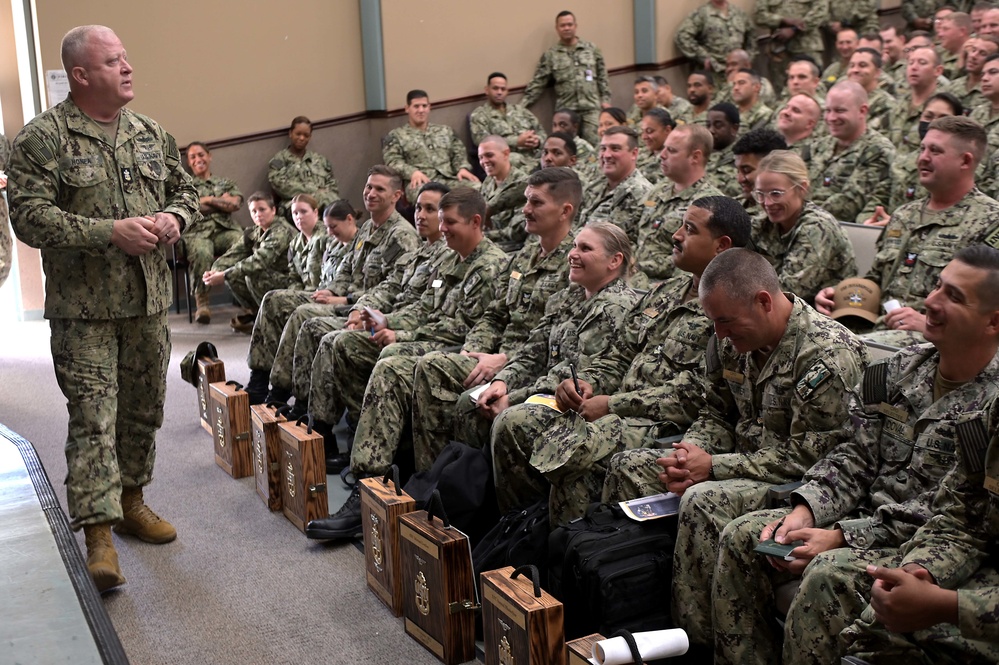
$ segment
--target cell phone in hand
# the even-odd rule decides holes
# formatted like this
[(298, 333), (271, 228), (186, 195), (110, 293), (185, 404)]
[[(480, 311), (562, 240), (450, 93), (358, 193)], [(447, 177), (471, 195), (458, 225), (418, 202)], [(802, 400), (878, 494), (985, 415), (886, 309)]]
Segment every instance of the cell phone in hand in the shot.
[(791, 551), (803, 544), (803, 541), (798, 540), (787, 544), (780, 544), (772, 538), (757, 544), (754, 548), (754, 552), (764, 555), (782, 558), (786, 561), (792, 561), (796, 558), (790, 555)]

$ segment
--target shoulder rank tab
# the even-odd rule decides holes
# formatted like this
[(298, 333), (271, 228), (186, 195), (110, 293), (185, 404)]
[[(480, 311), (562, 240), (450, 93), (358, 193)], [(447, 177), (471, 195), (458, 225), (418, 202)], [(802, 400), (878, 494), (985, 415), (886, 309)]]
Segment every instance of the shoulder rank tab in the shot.
[(974, 419), (957, 423), (955, 427), (957, 435), (958, 443), (966, 472), (972, 476), (984, 472), (985, 459), (989, 443), (989, 437), (983, 418), (979, 417)]
[(886, 384), (888, 366), (887, 361), (883, 361), (868, 366), (865, 370), (862, 382), (862, 397), (865, 404), (877, 404), (888, 401), (888, 389)]
[(997, 226), (992, 232), (987, 235), (983, 241), (983, 243), (995, 249), (999, 249), (999, 226)]

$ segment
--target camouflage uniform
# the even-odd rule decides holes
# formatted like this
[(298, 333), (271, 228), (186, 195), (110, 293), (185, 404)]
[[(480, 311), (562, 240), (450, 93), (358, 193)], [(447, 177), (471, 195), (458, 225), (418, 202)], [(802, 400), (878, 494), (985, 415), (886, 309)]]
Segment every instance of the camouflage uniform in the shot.
[(880, 24), (877, 12), (878, 6), (877, 0), (838, 0), (834, 2), (830, 2), (828, 22), (839, 22), (843, 28), (852, 28), (860, 35), (867, 33), (877, 33), (880, 29)]
[(876, 623), (869, 606), (860, 618), (840, 634), (840, 643), (851, 654), (872, 654), (875, 650), (897, 662), (926, 663), (990, 663), (999, 661), (999, 636), (995, 612), (999, 579), (992, 556), (998, 533), (994, 481), (999, 475), (999, 448), (995, 437), (999, 427), (999, 405), (996, 400), (997, 359), (974, 380), (969, 402), (956, 428), (957, 461), (936, 492), (929, 510), (930, 518), (901, 548), (901, 564), (914, 563), (927, 568), (941, 587), (958, 591), (958, 625), (940, 624), (913, 634), (889, 633)]
[(674, 95), (672, 103), (665, 108), (669, 112), (672, 119), (678, 124), (685, 124), (689, 122), (692, 114), (692, 106), (689, 101), (677, 95)]
[(677, 49), (686, 57), (694, 62), (698, 68), (702, 68), (706, 59), (710, 58), (712, 67), (717, 76), (724, 76), (726, 59), (730, 51), (737, 49), (745, 49), (752, 57), (755, 52), (755, 28), (749, 16), (741, 9), (730, 2), (725, 13), (709, 3), (702, 5), (686, 16), (677, 28), (675, 42)]
[[(323, 376), (324, 397), (321, 403), (310, 402), (310, 408), (327, 422), (336, 422), (341, 412), (346, 408), (349, 422), (358, 423), (351, 455), (351, 469), (356, 474), (383, 474), (391, 463), (397, 449), (402, 429), (410, 413), (409, 402), (413, 387), (413, 373), (419, 356), (427, 352), (462, 343), (466, 335), (496, 297), (497, 285), (502, 283), (508, 261), (504, 252), (485, 237), (465, 260), (453, 252), (433, 275), (430, 284), (417, 303), (387, 315), (387, 326), (396, 332), (396, 342), (383, 349), (371, 341), (368, 332), (347, 332), (334, 336), (331, 347), (332, 359), (329, 372)], [(325, 355), (321, 345), (318, 358)]]
[(638, 232), (637, 222), (641, 215), (642, 205), (653, 186), (637, 168), (615, 187), (611, 188), (604, 175), (598, 189), (596, 181), (586, 192), (585, 200), (582, 204), (580, 214), (574, 219), (574, 228), (579, 229), (591, 220), (602, 220), (614, 223), (625, 231), (632, 243), (637, 242)]
[(597, 139), (598, 118), (602, 104), (611, 102), (609, 79), (603, 55), (599, 48), (587, 41), (579, 39), (574, 46), (566, 46), (560, 42), (548, 49), (541, 57), (532, 79), (526, 86), (522, 102), (525, 107), (531, 106), (538, 101), (545, 87), (554, 82), (555, 94), (555, 108), (570, 108), (581, 115), (580, 135), (589, 140)]
[(483, 181), (480, 191), (487, 204), (489, 227), (484, 234), (504, 250), (510, 252), (519, 250), (528, 236), (521, 211), (526, 201), (525, 192), (528, 173), (520, 168), (511, 165), (511, 169), (503, 183), (498, 183), (494, 177), (489, 176)]
[(834, 216), (838, 221), (861, 222), (872, 215), (876, 206), (888, 204), (890, 188), (890, 165), (895, 157), (895, 148), (884, 136), (868, 128), (862, 135), (845, 149), (837, 151), (837, 139), (832, 136), (823, 137), (814, 143), (809, 168), (812, 201)]
[(338, 185), (333, 173), (332, 165), (326, 157), (315, 152), (307, 150), (303, 156), (299, 157), (292, 153), (290, 148), (285, 148), (277, 153), (268, 163), (268, 181), (278, 201), (278, 213), (291, 222), (290, 200), (299, 194), (308, 194), (318, 201), (320, 211), (339, 198)]
[[(223, 254), (243, 238), (243, 229), (231, 214), (213, 209), (209, 213), (196, 221), (183, 233), (184, 251), (189, 262), (192, 279), (192, 292), (207, 294), (210, 290), (200, 277), (209, 270), (215, 257)], [(218, 197), (224, 194), (229, 194), (242, 199), (242, 194), (235, 183), (229, 179), (212, 177), (206, 179), (192, 178), (200, 199), (205, 196)]]
[(32, 119), (16, 138), (10, 163), (8, 189), (12, 225), (21, 242), (41, 250), (45, 281), (45, 317), (50, 320), (53, 363), (58, 383), (68, 402), (67, 497), (72, 527), (114, 522), (122, 518), (121, 489), (141, 487), (151, 482), (155, 453), (155, 435), (162, 423), (170, 342), (167, 313), (172, 301), (172, 278), (162, 247), (140, 256), (130, 256), (110, 243), (115, 220), (164, 212), (176, 215), (183, 227), (197, 219), (200, 208), (196, 189), (182, 167), (175, 140), (153, 120), (125, 108), (120, 111), (116, 139), (110, 142), (106, 131), (77, 108), (71, 97)]
[(936, 50), (939, 55), (943, 69), (942, 75), (951, 81), (960, 76), (962, 69), (959, 63), (959, 53), (952, 53), (940, 47)]
[[(976, 188), (957, 203), (943, 211), (931, 211), (926, 208), (928, 198), (904, 205), (893, 213), (891, 220), (880, 237), (874, 264), (866, 276), (882, 288), (882, 302), (895, 298), (903, 305), (924, 312), (925, 298), (933, 289), (940, 272), (960, 248), (980, 242), (999, 248), (999, 202), (986, 196)], [(879, 320), (878, 329), (883, 330), (883, 325)]]
[(910, 155), (914, 158), (918, 153), (921, 140), (918, 131), (918, 123), (923, 109), (917, 107), (913, 107), (911, 101), (911, 92), (907, 91), (896, 100), (895, 107), (891, 113), (887, 125), (882, 128), (890, 142), (895, 147), (897, 156), (901, 158)]
[(783, 17), (803, 19), (806, 25), (806, 30), (796, 32), (792, 38), (781, 46), (785, 47), (783, 52), (774, 53), (775, 42), (770, 44), (771, 79), (783, 90), (786, 77), (786, 69), (791, 57), (798, 54), (806, 54), (812, 56), (817, 63), (823, 62), (823, 40), (820, 27), (828, 22), (830, 0), (759, 0), (755, 5), (754, 18), (756, 26), (774, 31), (779, 28)]
[(638, 159), (636, 163), (636, 168), (649, 182), (653, 187), (657, 184), (664, 178), (660, 164), (659, 157), (659, 152), (652, 152), (644, 147), (640, 149)]
[[(711, 592), (720, 533), (731, 520), (762, 507), (769, 486), (797, 480), (824, 454), (847, 435), (849, 420), (843, 393), (858, 382), (868, 357), (865, 345), (844, 328), (815, 311), (793, 295), (793, 311), (781, 341), (761, 369), (750, 354), (739, 355), (728, 340), (708, 346), (707, 371), (713, 386), (706, 394), (705, 410), (686, 432), (682, 440), (697, 445), (712, 455), (711, 480), (690, 487), (682, 495), (673, 570), (673, 618), (695, 644), (712, 644)], [(643, 484), (659, 467), (642, 464), (639, 481), (606, 480), (624, 489)], [(611, 470), (628, 467), (627, 460), (615, 458)]]
[(951, 93), (960, 100), (965, 109), (973, 109), (982, 104), (990, 104), (987, 98), (982, 94), (980, 81), (969, 90), (967, 86), (969, 77), (965, 75), (954, 79), (946, 86), (944, 86), (943, 91)]
[(889, 205), (885, 210), (890, 214), (905, 204), (928, 196), (928, 192), (920, 184), (918, 179), (917, 154), (907, 154), (905, 155), (897, 155), (890, 168), (891, 172), (891, 189)]
[(406, 186), (406, 196), (410, 202), (415, 203), (419, 189), (410, 188), (408, 184), (414, 172), (420, 171), (430, 180), (452, 187), (460, 184), (478, 187), (474, 182), (458, 180), (458, 174), (461, 169), (471, 170), (465, 145), (449, 126), (429, 123), (425, 131), (407, 124), (392, 130), (383, 139), (382, 148), (384, 163), (400, 173)]
[[(627, 113), (627, 123), (631, 126), (641, 135), (641, 130), (640, 123), (646, 112), (634, 103)], [(664, 108), (660, 105), (656, 104), (654, 108)]]
[(902, 17), (911, 28), (914, 19), (921, 18), (932, 20), (937, 9), (944, 4), (941, 0), (902, 0), (900, 7)]
[[(777, 104), (777, 96), (772, 84), (768, 78), (761, 76), (761, 87), (758, 97), (759, 103), (772, 108)], [(726, 82), (717, 89), (712, 99), (712, 105), (723, 102), (729, 102), (734, 103), (731, 94), (732, 89), (730, 84)]]
[[(0, 201), (0, 287), (5, 282), (11, 270), (13, 258), (13, 244), (10, 231), (9, 219), (6, 198)], [(7, 171), (10, 155), (10, 144), (4, 135), (0, 134), (0, 170)]]
[(299, 233), (291, 242), (289, 246), (289, 260), (293, 282), (293, 289), (315, 290), (318, 286), (323, 268), (323, 260), (329, 238), (324, 227), (317, 225), (311, 238), (307, 239), (303, 233)]
[(245, 230), (243, 240), (234, 245), (213, 263), (212, 271), (225, 271), (225, 283), (238, 303), (244, 308), (257, 311), (264, 294), (275, 289), (287, 289), (294, 283), (289, 264), (289, 248), (296, 231), (279, 217), (275, 217), (267, 231), (257, 226)]
[(496, 375), (495, 380), (506, 382), (510, 407), (502, 412), (494, 421), (490, 435), (494, 474), (499, 509), (504, 513), (540, 499), (547, 490), (547, 483), (529, 463), (537, 439), (558, 412), (544, 405), (523, 404), (532, 394), (553, 394), (561, 381), (572, 377), (570, 366), (585, 367), (610, 351), (624, 319), (637, 300), (637, 295), (621, 280), (615, 280), (588, 300), (581, 286), (571, 285), (550, 299), (543, 319), (531, 333), (521, 352)]
[(675, 191), (675, 183), (666, 177), (650, 192), (638, 225), (638, 238), (635, 251), (636, 266), (639, 272), (633, 280), (636, 286), (643, 287), (650, 281), (660, 281), (672, 276), (674, 269), (672, 259), (673, 240), (672, 236), (681, 226), (683, 217), (691, 203), (699, 198), (723, 195), (705, 176), (680, 192)]
[(497, 109), (487, 102), (473, 110), (469, 116), (469, 125), (472, 142), (477, 146), (489, 135), (498, 135), (505, 139), (511, 149), (511, 163), (529, 171), (536, 167), (539, 161), (538, 150), (518, 146), (517, 141), (520, 134), (533, 129), (542, 146), (547, 135), (536, 116), (523, 105), (505, 103), (502, 109)]
[[(429, 284), (418, 301), (386, 314), (387, 327), (396, 332), (396, 343), (383, 348), (372, 342), (368, 331), (347, 331), (326, 335), (320, 344), (314, 364), (309, 404), (316, 419), (331, 423), (336, 423), (346, 408), (350, 423), (358, 423), (366, 385), (379, 358), (400, 355), (418, 356), (433, 350), (461, 343), (476, 320), (480, 318), (495, 295), (495, 285), (500, 281), (507, 262), (506, 255), (485, 237), (464, 261), (457, 253), (449, 254), (432, 275)], [(368, 468), (362, 461), (367, 453), (356, 437), (354, 451), (359, 466), (352, 465), (355, 472), (366, 473)]]
[[(526, 413), (521, 429), (530, 433), (531, 449), (521, 451), (525, 456), (521, 466), (534, 468), (551, 485), (550, 504), (553, 524), (564, 523), (582, 515), (589, 502), (600, 500), (604, 476), (612, 456), (620, 451), (655, 446), (656, 437), (681, 432), (697, 418), (700, 401), (689, 397), (700, 395), (707, 386), (703, 363), (704, 349), (711, 334), (711, 324), (704, 315), (696, 296), (692, 276), (685, 274), (658, 285), (630, 311), (628, 325), (622, 326), (609, 350), (581, 368), (580, 377), (592, 385), (596, 394), (609, 395), (608, 415), (589, 423), (573, 411), (559, 415), (528, 405), (517, 406)], [(493, 430), (495, 438), (500, 431), (498, 422)]]
[[(363, 280), (354, 290), (362, 294), (356, 298), (354, 309), (369, 307), (387, 313), (404, 307), (418, 301), (440, 263), (452, 253), (442, 237), (433, 243), (423, 242), (415, 252), (408, 252), (397, 261), (390, 275), (372, 288), (364, 290)], [(292, 389), (296, 399), (302, 403), (307, 402), (309, 397), (314, 363), (320, 343), (325, 335), (342, 329), (347, 320), (341, 316), (326, 315), (304, 319), (298, 325), (298, 334), (294, 341), (292, 368)], [(271, 384), (285, 387), (281, 373), (275, 374), (272, 369)]]
[[(910, 347), (867, 369), (857, 392), (852, 392), (850, 407), (853, 433), (807, 472), (804, 485), (792, 494), (792, 503), (805, 503), (813, 512), (816, 528), (835, 527), (841, 529), (848, 546), (821, 553), (808, 567), (788, 612), (784, 635), (784, 663), (839, 663), (837, 635), (859, 615), (868, 601), (872, 580), (865, 571), (865, 564), (897, 566), (900, 548), (936, 513), (930, 502), (947, 474), (955, 465), (965, 422), (990, 410), (993, 429), (998, 418), (995, 408), (999, 362), (996, 358), (974, 379), (936, 400), (933, 391), (940, 356), (931, 344)], [(786, 509), (749, 515), (729, 525), (722, 536), (713, 596), (719, 650), (729, 656), (721, 662), (751, 662), (752, 654), (774, 653), (780, 641), (780, 633), (771, 628), (773, 612), (772, 586), (791, 577), (771, 574), (771, 566), (751, 551), (764, 525), (786, 513)], [(752, 590), (738, 588), (752, 579)]]
[(794, 293), (807, 302), (813, 302), (816, 294), (823, 288), (836, 285), (844, 279), (857, 275), (857, 269), (853, 247), (841, 226), (831, 215), (814, 204), (806, 203), (792, 230), (782, 235), (779, 228), (764, 215), (753, 219), (752, 239), (756, 251), (767, 258), (777, 273), (783, 289)]
[(878, 87), (868, 94), (868, 105), (867, 126), (871, 130), (877, 131), (883, 135), (888, 135), (891, 117), (896, 105), (895, 99), (890, 95), (882, 87)]
[(742, 189), (737, 180), (737, 173), (732, 148), (734, 144), (725, 148), (711, 153), (706, 168), (704, 179), (727, 196), (734, 198), (742, 197)]
[(825, 68), (821, 76), (821, 83), (827, 92), (834, 84), (847, 75), (848, 63), (845, 63), (841, 60), (837, 60)]
[[(248, 357), (249, 369), (270, 371), (272, 386), (291, 390), (295, 345), (302, 323), (307, 319), (336, 314), (336, 305), (313, 303), (309, 294), (282, 291), (265, 295), (264, 302), (268, 307), (262, 305), (253, 329)], [(352, 250), (329, 282), (319, 286), (338, 296), (358, 297), (367, 290), (373, 288), (394, 271), (399, 261), (418, 248), (420, 240), (414, 228), (399, 213), (394, 212), (377, 228), (370, 219), (364, 223), (351, 243)]]
[(774, 114), (773, 110), (762, 102), (762, 100), (758, 100), (747, 112), (740, 109), (740, 124), (738, 134), (740, 137), (752, 130), (764, 127), (769, 123), (770, 117)]
[[(574, 237), (570, 232), (552, 252), (542, 255), (540, 243), (532, 239), (511, 259), (506, 290), (500, 293), (485, 315), (467, 335), (462, 350), (466, 352), (504, 353), (510, 362), (517, 358), (532, 331), (540, 322), (548, 301), (568, 284), (568, 252), (572, 249)], [(473, 357), (456, 353), (430, 353), (421, 359), (416, 368), (413, 395), (413, 437), (417, 470), (428, 469), (449, 440), (456, 439), (480, 448), (488, 442), (491, 422), (480, 416), (463, 383), (477, 362)]]

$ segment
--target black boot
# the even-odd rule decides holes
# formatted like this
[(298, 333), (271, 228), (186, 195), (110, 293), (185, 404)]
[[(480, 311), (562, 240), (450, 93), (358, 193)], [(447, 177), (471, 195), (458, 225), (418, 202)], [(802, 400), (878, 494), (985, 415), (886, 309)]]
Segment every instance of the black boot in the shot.
[(331, 426), (327, 423), (321, 421), (313, 423), (313, 430), (323, 435), (326, 471), (327, 475), (337, 475), (350, 464), (350, 457), (349, 453), (340, 453), (335, 435)]
[(311, 539), (351, 539), (360, 536), (362, 532), (361, 499), (360, 494), (360, 484), (354, 486), (351, 493), (341, 508), (333, 515), (327, 518), (310, 521), (306, 527), (306, 536)]
[(245, 389), (249, 396), (250, 406), (263, 403), (267, 401), (269, 381), (269, 372), (262, 370), (251, 370), (249, 380), (245, 387)]
[(269, 402), (274, 402), (287, 403), (292, 396), (291, 390), (275, 386), (272, 386), (267, 396), (266, 401)]

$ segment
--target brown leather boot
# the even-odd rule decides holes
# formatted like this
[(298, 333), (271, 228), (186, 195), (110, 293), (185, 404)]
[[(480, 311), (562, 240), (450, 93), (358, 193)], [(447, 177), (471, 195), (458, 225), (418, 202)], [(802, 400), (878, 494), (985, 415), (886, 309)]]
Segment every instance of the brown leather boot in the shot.
[(207, 292), (199, 292), (195, 294), (196, 306), (195, 321), (200, 324), (209, 324), (211, 315), (210, 310), (210, 294)]
[(114, 526), (114, 532), (123, 535), (132, 535), (146, 542), (157, 544), (172, 542), (177, 536), (176, 530), (171, 524), (154, 513), (143, 501), (143, 494), (141, 486), (131, 488), (123, 488), (121, 499), (123, 514), (123, 519)]
[(97, 589), (102, 593), (125, 583), (125, 578), (120, 570), (117, 553), (112, 541), (110, 524), (84, 525), (85, 538), (87, 551), (87, 567)]

